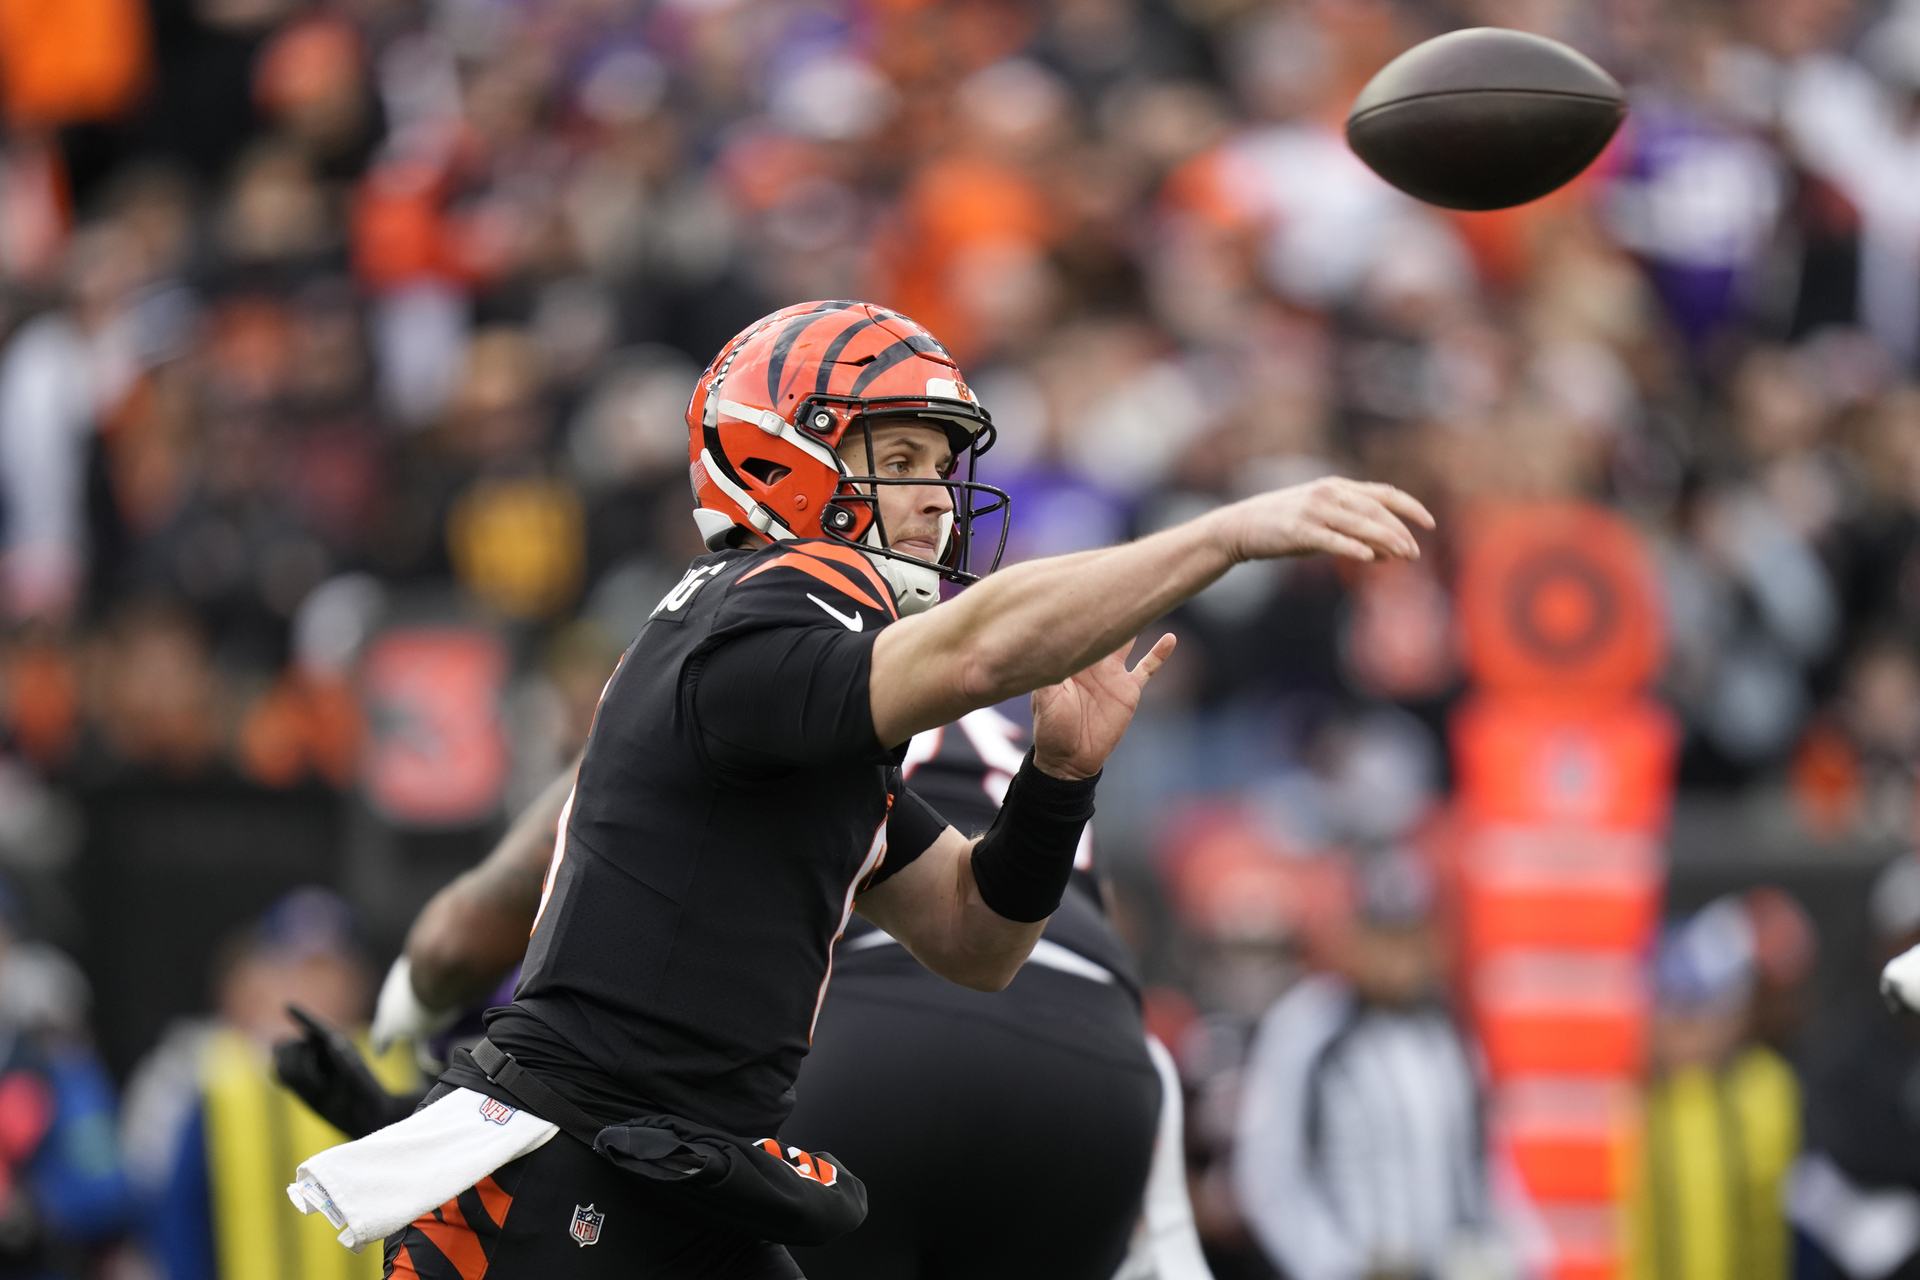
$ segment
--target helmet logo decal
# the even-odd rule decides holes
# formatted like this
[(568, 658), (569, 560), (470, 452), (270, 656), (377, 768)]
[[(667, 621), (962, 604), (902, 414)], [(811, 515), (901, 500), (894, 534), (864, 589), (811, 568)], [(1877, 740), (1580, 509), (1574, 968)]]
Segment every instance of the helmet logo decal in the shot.
[(782, 331), (776, 340), (769, 361), (767, 374), (769, 399), (777, 406), (779, 402), (781, 377), (793, 347), (801, 334), (825, 314), (848, 309), (858, 304), (847, 301), (836, 301), (822, 304), (811, 312), (795, 317)]
[(865, 330), (876, 326), (878, 322), (870, 318), (848, 326), (832, 340), (822, 358), (816, 378), (814, 394), (824, 394), (828, 391), (832, 373), (841, 355), (852, 338)]
[(851, 390), (851, 394), (856, 397), (861, 396), (876, 378), (894, 366), (914, 357), (917, 353), (912, 345), (905, 340), (901, 340), (888, 347), (876, 357), (874, 361), (862, 369)]

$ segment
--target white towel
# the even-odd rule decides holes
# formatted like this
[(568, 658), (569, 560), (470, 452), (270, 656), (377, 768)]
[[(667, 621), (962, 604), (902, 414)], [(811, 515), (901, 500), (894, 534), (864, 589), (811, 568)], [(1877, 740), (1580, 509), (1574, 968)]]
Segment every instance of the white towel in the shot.
[(504, 1165), (542, 1146), (560, 1131), (556, 1125), (474, 1091), (461, 1087), (403, 1120), (362, 1138), (321, 1152), (300, 1165), (287, 1193), (300, 1213), (321, 1212), (339, 1231), (339, 1242), (357, 1253), (461, 1193)]

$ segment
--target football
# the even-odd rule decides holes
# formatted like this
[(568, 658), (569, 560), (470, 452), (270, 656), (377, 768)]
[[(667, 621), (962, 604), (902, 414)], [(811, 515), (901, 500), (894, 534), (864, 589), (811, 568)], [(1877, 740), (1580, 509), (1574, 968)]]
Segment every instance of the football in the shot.
[(1499, 28), (1472, 28), (1429, 39), (1393, 60), (1372, 79), (1353, 104), (1345, 129), (1350, 146), (1379, 176), (1406, 193), (1431, 204), (1462, 210), (1491, 210), (1527, 203), (1557, 189), (1581, 173), (1605, 148), (1627, 113), (1622, 87), (1593, 60), (1558, 42), (1529, 33)]

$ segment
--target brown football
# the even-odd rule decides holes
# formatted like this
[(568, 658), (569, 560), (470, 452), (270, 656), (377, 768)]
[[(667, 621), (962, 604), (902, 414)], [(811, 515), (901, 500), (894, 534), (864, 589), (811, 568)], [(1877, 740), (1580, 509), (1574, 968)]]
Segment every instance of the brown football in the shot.
[(1622, 87), (1595, 62), (1565, 45), (1537, 35), (1501, 28), (1472, 28), (1433, 38), (1406, 52), (1383, 68), (1356, 99), (1345, 126), (1350, 147), (1382, 178), (1421, 201), (1455, 209), (1490, 210), (1526, 203), (1561, 187), (1591, 165), (1613, 137), (1627, 111)]

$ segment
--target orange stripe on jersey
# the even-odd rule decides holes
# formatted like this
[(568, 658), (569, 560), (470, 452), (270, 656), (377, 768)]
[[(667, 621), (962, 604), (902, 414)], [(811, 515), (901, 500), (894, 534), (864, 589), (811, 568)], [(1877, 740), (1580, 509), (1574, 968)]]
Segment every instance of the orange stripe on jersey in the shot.
[(447, 1202), (436, 1211), (442, 1217), (438, 1218), (431, 1212), (418, 1218), (413, 1223), (456, 1269), (462, 1280), (482, 1280), (488, 1268), (488, 1261), (478, 1237), (466, 1222), (455, 1198)]
[(795, 554), (787, 553), (741, 576), (738, 582), (742, 584), (776, 567), (791, 567), (806, 573), (875, 610), (891, 615), (891, 611), (870, 597), (844, 575)]
[(888, 612), (897, 618), (891, 609), (892, 593), (870, 561), (865, 555), (849, 547), (829, 542), (815, 542), (792, 547), (794, 552), (828, 560), (853, 569), (862, 575), (872, 586), (881, 599), (888, 602)]
[(403, 1244), (397, 1251), (392, 1269), (389, 1275), (389, 1280), (400, 1277), (410, 1277), (414, 1280), (419, 1280), (419, 1273), (411, 1257), (408, 1247)]
[(477, 1183), (474, 1188), (478, 1195), (485, 1211), (496, 1226), (504, 1227), (506, 1216), (512, 1205), (513, 1197), (502, 1189), (490, 1175)]

